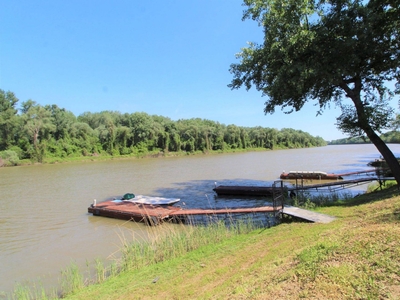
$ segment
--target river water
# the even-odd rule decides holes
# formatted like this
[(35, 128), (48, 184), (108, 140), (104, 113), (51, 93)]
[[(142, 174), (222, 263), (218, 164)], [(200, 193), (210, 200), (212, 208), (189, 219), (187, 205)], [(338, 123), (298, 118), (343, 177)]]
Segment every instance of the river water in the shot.
[[(126, 159), (97, 162), (88, 162), (0, 168), (0, 296), (13, 290), (17, 283), (26, 284), (38, 280), (44, 285), (58, 285), (61, 271), (73, 262), (82, 267), (98, 258), (105, 260), (117, 252), (125, 239), (147, 239), (149, 228), (142, 224), (92, 216), (87, 213), (87, 208), (95, 198), (98, 202), (129, 192), (146, 195), (170, 197), (178, 197), (188, 207), (210, 208), (215, 207), (263, 205), (263, 199), (241, 199), (217, 197), (212, 190), (215, 183), (225, 185), (270, 185), (284, 171), (297, 170), (342, 173), (369, 169), (368, 162), (381, 157), (373, 145), (337, 145), (317, 148), (224, 154), (218, 154), (162, 158)], [(396, 156), (400, 156), (400, 145), (389, 145)], [(352, 192), (362, 192), (366, 190), (366, 185), (353, 188)]]

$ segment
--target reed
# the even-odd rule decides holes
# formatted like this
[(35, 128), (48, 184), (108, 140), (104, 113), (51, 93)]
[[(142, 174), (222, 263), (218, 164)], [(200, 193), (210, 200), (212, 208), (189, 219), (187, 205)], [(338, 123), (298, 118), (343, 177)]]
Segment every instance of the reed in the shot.
[(54, 289), (46, 290), (43, 285), (39, 282), (32, 285), (25, 284), (25, 285), (21, 284), (17, 284), (12, 294), (10, 295), (4, 295), (4, 300), (7, 296), (7, 299), (30, 300), (33, 299), (42, 299), (40, 300), (54, 299), (58, 298), (58, 293), (56, 289)]
[(354, 195), (348, 192), (338, 193), (327, 193), (313, 194), (305, 192), (300, 196), (293, 198), (290, 203), (291, 205), (307, 209), (314, 209), (318, 207), (327, 207), (331, 206), (336, 205), (341, 202), (345, 202), (349, 201), (354, 198)]
[(166, 260), (179, 257), (202, 246), (217, 243), (226, 238), (239, 234), (250, 232), (259, 227), (251, 222), (238, 221), (227, 227), (223, 221), (212, 223), (207, 226), (187, 226), (182, 224), (173, 226), (164, 226), (168, 228), (163, 228), (163, 226), (155, 227), (150, 231), (150, 235), (147, 242), (139, 242), (129, 243), (124, 241), (124, 245), (121, 249), (122, 256), (119, 265), (121, 271), (125, 271), (137, 269)]
[(31, 287), (28, 285), (17, 285), (13, 292), (12, 299), (53, 299), (76, 293), (86, 286), (103, 282), (124, 272), (135, 270), (171, 259), (179, 257), (191, 251), (207, 245), (219, 243), (225, 239), (236, 235), (248, 233), (262, 226), (262, 223), (247, 220), (237, 221), (233, 219), (228, 220), (229, 226), (226, 226), (227, 221), (220, 221), (212, 222), (205, 226), (192, 223), (191, 226), (180, 224), (166, 224), (150, 227), (147, 236), (138, 236), (133, 230), (130, 238), (120, 233), (121, 246), (118, 252), (112, 255), (113, 261), (110, 265), (106, 266), (103, 260), (96, 258), (93, 263), (87, 261), (86, 265), (89, 270), (85, 276), (75, 262), (70, 265), (61, 271), (61, 279), (60, 290), (47, 293), (44, 288)]
[(83, 276), (80, 271), (79, 268), (76, 263), (71, 263), (71, 265), (63, 270), (61, 272), (62, 277), (61, 286), (61, 294), (63, 295), (73, 293), (81, 289), (85, 286), (83, 279)]

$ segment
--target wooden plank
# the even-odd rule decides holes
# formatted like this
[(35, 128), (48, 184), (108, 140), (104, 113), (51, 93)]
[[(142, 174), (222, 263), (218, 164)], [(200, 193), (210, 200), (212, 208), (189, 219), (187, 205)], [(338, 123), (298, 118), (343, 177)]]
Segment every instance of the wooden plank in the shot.
[(360, 183), (364, 183), (378, 180), (378, 178), (371, 177), (369, 178), (362, 178), (350, 180), (345, 180), (330, 182), (314, 184), (304, 184), (303, 186), (295, 187), (289, 187), (287, 188), (289, 191), (294, 190), (319, 189), (339, 186), (354, 185), (356, 185)]
[(212, 215), (221, 214), (252, 213), (269, 212), (273, 212), (275, 209), (271, 206), (265, 206), (261, 207), (257, 207), (239, 208), (215, 209), (188, 209), (177, 211), (171, 212), (170, 216), (198, 215)]

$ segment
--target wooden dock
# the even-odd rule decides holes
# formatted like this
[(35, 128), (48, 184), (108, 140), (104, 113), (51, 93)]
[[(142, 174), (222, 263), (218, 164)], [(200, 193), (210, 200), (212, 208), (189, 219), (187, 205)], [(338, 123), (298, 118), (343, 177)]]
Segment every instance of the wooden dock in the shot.
[(218, 209), (182, 209), (181, 207), (140, 204), (128, 202), (114, 202), (111, 200), (95, 205), (91, 205), (87, 211), (95, 216), (100, 216), (126, 220), (130, 220), (139, 222), (143, 222), (148, 225), (158, 225), (164, 221), (187, 222), (192, 216), (203, 216), (214, 217), (222, 215), (227, 215), (231, 216), (239, 214), (255, 214), (259, 213), (266, 214), (282, 214), (290, 216), (310, 222), (321, 223), (328, 223), (336, 219), (327, 215), (291, 206), (279, 207), (268, 206), (256, 207), (250, 207)]

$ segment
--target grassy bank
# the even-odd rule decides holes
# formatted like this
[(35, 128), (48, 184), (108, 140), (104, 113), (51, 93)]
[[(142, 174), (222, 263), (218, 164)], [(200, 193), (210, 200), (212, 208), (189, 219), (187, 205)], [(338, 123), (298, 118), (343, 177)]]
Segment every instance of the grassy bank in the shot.
[(333, 223), (327, 224), (293, 223), (280, 225), (272, 228), (255, 230), (248, 233), (230, 236), (182, 255), (125, 272), (100, 284), (90, 286), (74, 294), (69, 295), (66, 299), (256, 299), (298, 299), (303, 298), (326, 299), (398, 299), (400, 295), (400, 243), (398, 238), (400, 234), (400, 195), (395, 187), (361, 196), (351, 200), (318, 210), (338, 217)]
[[(344, 201), (337, 200), (335, 204), (317, 210), (337, 217), (336, 221), (328, 224), (286, 223), (271, 228), (259, 229), (243, 225), (227, 231), (224, 225), (209, 229), (205, 228), (189, 227), (185, 230), (161, 232), (168, 227), (159, 226), (154, 229), (159, 238), (146, 245), (127, 245), (123, 250), (123, 264), (105, 271), (100, 262), (94, 281), (100, 282), (84, 287), (84, 279), (73, 268), (63, 274), (67, 276), (63, 292), (69, 292), (65, 299), (303, 299), (400, 299), (400, 243), (398, 238), (400, 234), (400, 194), (395, 186), (382, 191), (377, 191)], [(37, 294), (35, 298), (42, 296)]]

